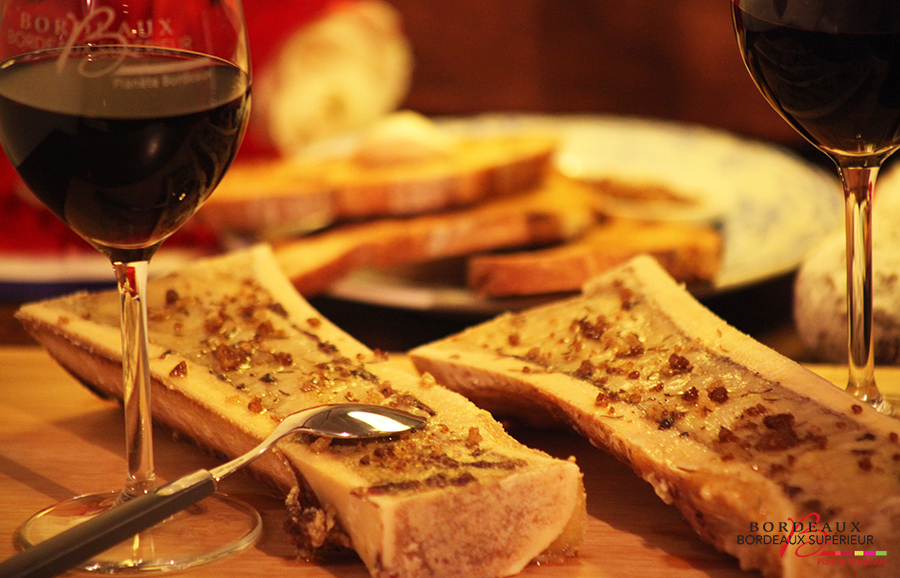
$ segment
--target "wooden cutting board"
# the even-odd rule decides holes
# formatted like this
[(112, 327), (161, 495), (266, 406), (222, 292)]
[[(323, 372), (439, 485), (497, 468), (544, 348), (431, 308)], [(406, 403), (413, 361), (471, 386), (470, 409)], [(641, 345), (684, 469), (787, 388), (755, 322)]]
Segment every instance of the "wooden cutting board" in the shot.
[[(15, 554), (13, 538), (17, 526), (32, 513), (73, 495), (121, 487), (125, 474), (123, 420), (120, 407), (95, 397), (64, 372), (39, 347), (0, 348), (0, 560)], [(589, 530), (579, 558), (561, 565), (529, 566), (522, 577), (573, 578), (759, 578), (758, 572), (742, 572), (734, 559), (701, 542), (677, 513), (657, 498), (649, 485), (635, 476), (629, 469), (569, 431), (512, 431), (521, 441), (560, 457), (574, 456), (583, 471), (588, 495)], [(189, 576), (208, 576), (217, 578), (267, 576), (306, 578), (352, 578), (369, 576), (363, 565), (354, 559), (318, 565), (294, 559), (292, 547), (280, 529), (284, 518), (283, 498), (268, 487), (241, 473), (225, 480), (222, 490), (254, 505), (263, 515), (265, 531), (256, 546), (230, 559), (182, 573)], [(159, 431), (154, 438), (157, 473), (165, 480), (217, 464), (217, 460)], [(880, 374), (882, 385), (893, 394), (900, 394), (900, 370), (890, 369)], [(845, 378), (844, 368), (816, 367), (826, 377), (839, 381)]]

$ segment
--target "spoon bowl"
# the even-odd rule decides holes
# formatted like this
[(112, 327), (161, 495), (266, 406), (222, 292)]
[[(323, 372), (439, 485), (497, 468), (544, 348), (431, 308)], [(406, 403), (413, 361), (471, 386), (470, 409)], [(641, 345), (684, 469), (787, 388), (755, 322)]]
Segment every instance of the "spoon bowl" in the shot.
[(301, 433), (306, 433), (320, 436), (344, 439), (368, 439), (389, 437), (419, 428), (425, 423), (424, 419), (404, 411), (381, 406), (354, 403), (322, 405), (298, 411), (285, 417), (266, 439), (250, 451), (235, 459), (210, 470), (211, 477), (219, 481), (257, 458), (284, 437)]

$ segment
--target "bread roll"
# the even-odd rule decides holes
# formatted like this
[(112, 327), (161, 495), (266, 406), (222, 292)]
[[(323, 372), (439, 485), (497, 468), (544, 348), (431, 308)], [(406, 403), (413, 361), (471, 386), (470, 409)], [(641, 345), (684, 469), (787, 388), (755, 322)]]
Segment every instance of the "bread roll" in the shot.
[(398, 107), (407, 94), (413, 67), (412, 49), (403, 31), (400, 15), (389, 3), (379, 0), (355, 0), (348, 2), (338, 2), (319, 19), (300, 28), (286, 39), (275, 57), (254, 75), (254, 136), (263, 136), (281, 153), (287, 155), (318, 140), (365, 127)]
[[(844, 364), (848, 362), (846, 243), (844, 231), (838, 231), (822, 242), (801, 265), (796, 279), (794, 295), (794, 317), (796, 328), (809, 358), (814, 361)], [(900, 170), (888, 171), (878, 184), (872, 212), (873, 226), (873, 323), (874, 355), (876, 364), (900, 364), (900, 253), (897, 249), (900, 244)]]

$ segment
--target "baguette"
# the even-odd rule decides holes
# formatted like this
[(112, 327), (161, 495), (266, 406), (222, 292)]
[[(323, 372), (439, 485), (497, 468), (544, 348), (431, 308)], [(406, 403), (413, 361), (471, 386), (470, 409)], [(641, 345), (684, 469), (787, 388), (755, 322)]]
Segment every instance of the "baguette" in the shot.
[[(455, 141), (449, 150), (419, 158), (374, 162), (352, 152), (328, 158), (302, 158), (255, 160), (235, 164), (212, 196), (196, 214), (196, 224), (221, 232), (248, 234), (273, 239), (349, 220), (377, 217), (406, 216), (454, 208), (531, 189), (539, 185), (550, 169), (557, 144), (555, 137), (539, 133), (494, 135)], [(415, 142), (398, 145), (406, 150), (416, 147)]]
[[(651, 257), (642, 256), (589, 282), (580, 296), (515, 314), (508, 314), (409, 352), (413, 363), (420, 370), (500, 416), (509, 415), (534, 423), (565, 422), (629, 465), (654, 487), (661, 500), (674, 505), (703, 540), (736, 557), (744, 569), (759, 569), (766, 578), (896, 577), (895, 559), (869, 558), (876, 564), (858, 565), (819, 555), (824, 551), (860, 550), (893, 551), (900, 545), (900, 424), (724, 323), (677, 285)], [(800, 534), (790, 534), (793, 522), (802, 523)]]
[[(154, 417), (202, 446), (230, 458), (242, 454), (264, 438), (285, 415), (305, 407), (348, 400), (390, 405), (428, 416), (426, 428), (392, 440), (347, 444), (322, 438), (284, 442), (249, 466), (260, 477), (287, 493), (289, 529), (304, 556), (341, 546), (352, 547), (374, 577), (497, 577), (515, 574), (532, 560), (574, 555), (586, 528), (584, 493), (579, 467), (571, 460), (559, 460), (516, 443), (491, 416), (457, 394), (435, 385), (368, 349), (321, 317), (298, 295), (278, 269), (269, 247), (262, 246), (200, 262), (190, 269), (151, 280), (148, 287), (150, 358)], [(121, 349), (118, 324), (118, 298), (113, 292), (79, 294), (23, 306), (16, 316), (60, 364), (93, 390), (121, 399)]]
[(325, 290), (336, 280), (362, 266), (384, 267), (422, 262), (476, 253), (501, 248), (539, 246), (575, 238), (594, 224), (602, 210), (602, 203), (588, 186), (552, 173), (541, 186), (529, 192), (485, 202), (473, 207), (402, 219), (384, 219), (335, 227), (317, 234), (274, 243), (277, 260), (285, 273), (304, 296), (312, 296)]
[(490, 297), (500, 297), (577, 291), (590, 278), (643, 253), (649, 254), (656, 258), (674, 278), (696, 290), (711, 285), (721, 266), (723, 244), (721, 234), (714, 228), (675, 222), (646, 222), (620, 218), (612, 218), (591, 228), (582, 236), (558, 246), (537, 250), (472, 256), (467, 262), (467, 284), (477, 294)]

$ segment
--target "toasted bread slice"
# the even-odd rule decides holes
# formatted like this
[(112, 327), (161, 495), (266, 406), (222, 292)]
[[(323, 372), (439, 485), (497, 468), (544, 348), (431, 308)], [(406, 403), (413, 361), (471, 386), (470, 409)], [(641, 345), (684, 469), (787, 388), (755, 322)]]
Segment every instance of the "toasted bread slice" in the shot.
[(382, 267), (423, 262), (502, 248), (539, 246), (577, 237), (595, 223), (602, 208), (601, 201), (588, 186), (552, 173), (541, 186), (531, 191), (485, 202), (473, 207), (408, 218), (383, 219), (340, 226), (320, 233), (274, 244), (276, 256), (282, 268), (301, 293), (308, 296), (321, 292), (342, 276), (362, 266)]
[(371, 217), (413, 215), (468, 205), (473, 203), (530, 189), (540, 184), (552, 166), (552, 159), (558, 144), (555, 137), (540, 133), (494, 135), (459, 140), (447, 151), (435, 155), (390, 162), (372, 162), (352, 153), (317, 159), (298, 158), (249, 161), (235, 164), (210, 199), (196, 215), (196, 222), (217, 231), (247, 233), (271, 239), (347, 220)]
[(859, 566), (822, 564), (821, 552), (847, 549), (888, 551), (900, 543), (900, 422), (880, 413), (815, 374), (730, 327), (698, 303), (651, 258), (643, 256), (588, 282), (581, 296), (514, 314), (508, 314), (410, 352), (417, 369), (500, 415), (541, 422), (560, 419), (625, 462), (654, 487), (661, 500), (675, 505), (703, 539), (738, 558), (744, 569), (760, 569), (766, 578), (806, 578), (896, 575), (896, 568), (882, 564)]
[(592, 227), (581, 237), (551, 248), (510, 253), (475, 255), (468, 260), (468, 286), (480, 295), (496, 297), (578, 291), (588, 279), (644, 253), (654, 256), (674, 278), (693, 287), (710, 286), (721, 266), (722, 244), (721, 234), (711, 227), (674, 222), (646, 222), (620, 218), (613, 218)]
[(582, 181), (594, 187), (598, 194), (606, 198), (609, 213), (614, 216), (633, 219), (659, 221), (668, 221), (713, 226), (723, 219), (726, 203), (720, 198), (695, 190), (689, 190), (681, 186), (660, 179), (645, 181), (635, 178), (631, 179), (613, 175), (607, 176), (597, 175), (580, 177)]
[[(374, 577), (499, 577), (517, 573), (529, 562), (543, 556), (573, 555), (586, 529), (584, 494), (579, 468), (572, 460), (559, 460), (518, 444), (492, 417), (461, 396), (392, 363), (385, 355), (374, 353), (324, 319), (297, 294), (280, 271), (267, 245), (201, 262), (189, 269), (151, 280), (148, 287), (150, 362), (154, 417), (202, 445), (230, 458), (243, 453), (262, 440), (285, 415), (308, 406), (351, 400), (403, 408), (429, 418), (425, 428), (396, 439), (348, 444), (321, 438), (284, 442), (248, 467), (289, 495), (290, 531), (305, 554), (338, 543), (352, 546)], [(117, 295), (113, 292), (74, 295), (22, 307), (17, 315), (26, 327), (68, 371), (90, 387), (107, 395), (121, 398), (122, 380)]]

